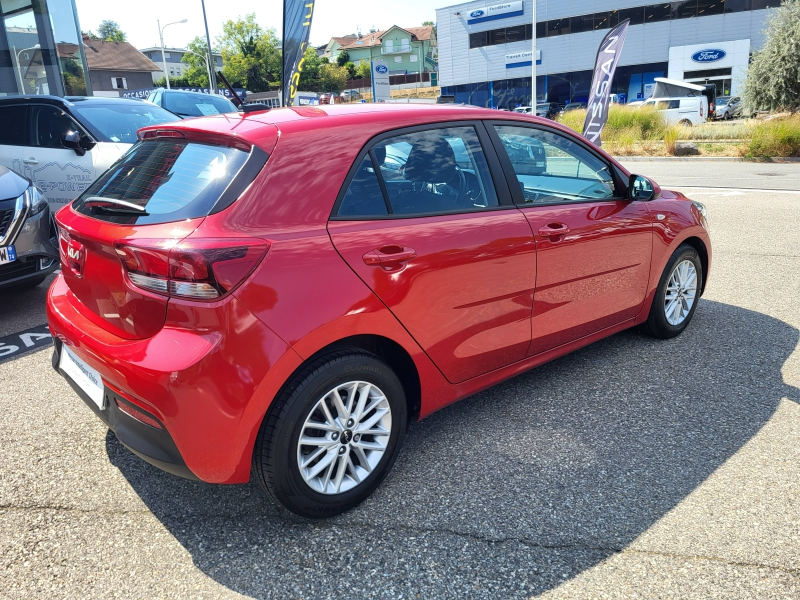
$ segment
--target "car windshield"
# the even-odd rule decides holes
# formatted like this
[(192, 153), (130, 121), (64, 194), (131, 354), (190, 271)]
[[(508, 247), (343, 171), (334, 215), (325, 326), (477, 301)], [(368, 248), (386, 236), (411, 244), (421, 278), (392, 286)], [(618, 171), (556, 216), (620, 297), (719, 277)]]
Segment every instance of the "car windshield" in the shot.
[(538, 104), (537, 107), (538, 110), (548, 110), (550, 106), (549, 104)]
[(724, 98), (718, 97), (716, 101), (717, 106), (725, 106), (729, 103), (730, 99), (728, 98)]
[(122, 103), (96, 104), (76, 104), (73, 109), (76, 113), (92, 127), (112, 142), (119, 143), (135, 143), (137, 139), (136, 132), (141, 128), (146, 126), (174, 122), (180, 119), (176, 115), (160, 107), (148, 103), (120, 102)]
[(208, 116), (226, 113), (235, 113), (237, 110), (233, 103), (221, 96), (201, 93), (171, 92), (164, 92), (164, 107), (169, 110), (181, 116)]

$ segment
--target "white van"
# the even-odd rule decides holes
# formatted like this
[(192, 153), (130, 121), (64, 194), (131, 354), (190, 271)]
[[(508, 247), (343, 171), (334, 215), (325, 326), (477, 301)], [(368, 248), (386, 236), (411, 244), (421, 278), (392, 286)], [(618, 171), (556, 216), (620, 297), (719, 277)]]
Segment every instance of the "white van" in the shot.
[(650, 108), (654, 107), (661, 112), (666, 123), (670, 125), (678, 124), (687, 126), (698, 125), (706, 121), (708, 114), (708, 102), (705, 96), (697, 97), (665, 98), (652, 98), (646, 101), (641, 107)]

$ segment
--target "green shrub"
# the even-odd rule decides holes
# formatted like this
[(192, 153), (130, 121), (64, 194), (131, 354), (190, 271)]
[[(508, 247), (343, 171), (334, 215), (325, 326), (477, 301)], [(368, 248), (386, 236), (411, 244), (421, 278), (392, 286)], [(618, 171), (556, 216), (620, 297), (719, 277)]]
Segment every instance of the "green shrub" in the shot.
[(759, 123), (753, 127), (747, 154), (748, 157), (766, 158), (771, 157), (800, 157), (800, 115), (794, 115), (789, 117), (773, 119)]
[[(619, 141), (626, 143), (630, 141), (630, 137), (634, 131), (639, 131), (639, 139), (660, 139), (664, 128), (663, 118), (657, 110), (648, 108), (633, 108), (625, 106), (610, 105), (608, 119), (602, 134), (603, 142), (614, 143)], [(586, 114), (585, 110), (574, 110), (559, 116), (559, 122), (577, 132), (582, 133)]]
[(663, 138), (666, 152), (670, 155), (675, 155), (677, 142), (680, 138), (681, 130), (681, 126), (672, 126), (665, 129), (663, 133)]
[(582, 134), (587, 111), (583, 110), (573, 110), (563, 114), (558, 117), (558, 122), (567, 127), (580, 134)]

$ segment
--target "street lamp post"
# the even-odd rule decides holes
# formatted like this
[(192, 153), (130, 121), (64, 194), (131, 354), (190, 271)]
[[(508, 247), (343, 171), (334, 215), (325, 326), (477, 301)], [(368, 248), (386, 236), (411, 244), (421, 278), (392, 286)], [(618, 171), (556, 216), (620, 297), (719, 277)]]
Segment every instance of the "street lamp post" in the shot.
[[(212, 94), (217, 94), (216, 67), (216, 63), (214, 57), (213, 57), (211, 41), (208, 27), (204, 0), (201, 0), (201, 4), (202, 8), (206, 34), (208, 59), (207, 63), (209, 70), (209, 86)], [(214, 65), (212, 69), (212, 64)]]
[(193, 54), (203, 59), (206, 65), (209, 79), (209, 86), (211, 94), (215, 94), (215, 91), (212, 85), (211, 72), (211, 68), (208, 59), (205, 55), (201, 54), (195, 52), (188, 48), (185, 52)]
[(157, 20), (157, 24), (159, 28), (160, 43), (161, 47), (162, 59), (162, 63), (165, 75), (166, 81), (166, 85), (167, 89), (170, 89), (169, 75), (166, 64), (165, 55), (165, 48), (163, 38), (163, 30), (168, 26), (174, 24), (179, 24), (186, 23), (189, 19), (184, 19), (179, 21), (166, 24), (162, 27), (160, 26), (160, 22), (161, 21)]
[(22, 50), (16, 51), (16, 48), (14, 46), (13, 49), (15, 54), (16, 62), (16, 69), (19, 81), (20, 89), (20, 94), (25, 94), (24, 84), (24, 80), (22, 74), (22, 68), (20, 62), (20, 57), (23, 52), (30, 50), (36, 50), (40, 49), (40, 44), (36, 44), (36, 45), (29, 48), (23, 48)]

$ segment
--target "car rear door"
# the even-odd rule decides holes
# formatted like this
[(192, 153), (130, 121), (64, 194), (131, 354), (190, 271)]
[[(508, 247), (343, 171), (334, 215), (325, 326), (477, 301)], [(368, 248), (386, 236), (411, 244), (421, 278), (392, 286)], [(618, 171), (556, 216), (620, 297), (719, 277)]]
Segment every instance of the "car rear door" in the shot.
[(23, 104), (0, 106), (0, 122), (7, 125), (0, 130), (0, 165), (23, 175), (22, 155), (24, 146), (28, 143), (26, 126), (28, 111), (28, 107)]
[(612, 167), (587, 145), (547, 128), (506, 121), (495, 122), (490, 132), (500, 155), (508, 181), (516, 181), (520, 184), (512, 187), (512, 196), (529, 222), (537, 244), (537, 276), (532, 319), (532, 340), (529, 355), (537, 354), (632, 319), (642, 308), (649, 280), (652, 245), (652, 226), (647, 204), (623, 199), (623, 183), (614, 179)]
[(536, 270), (535, 244), (525, 217), (513, 206), (501, 169), (482, 124), (469, 122), (434, 125), (387, 133), (361, 152), (346, 182), (329, 224), (329, 232), (337, 251), (407, 329), (450, 382), (457, 383), (523, 359), (530, 344), (530, 319)]

